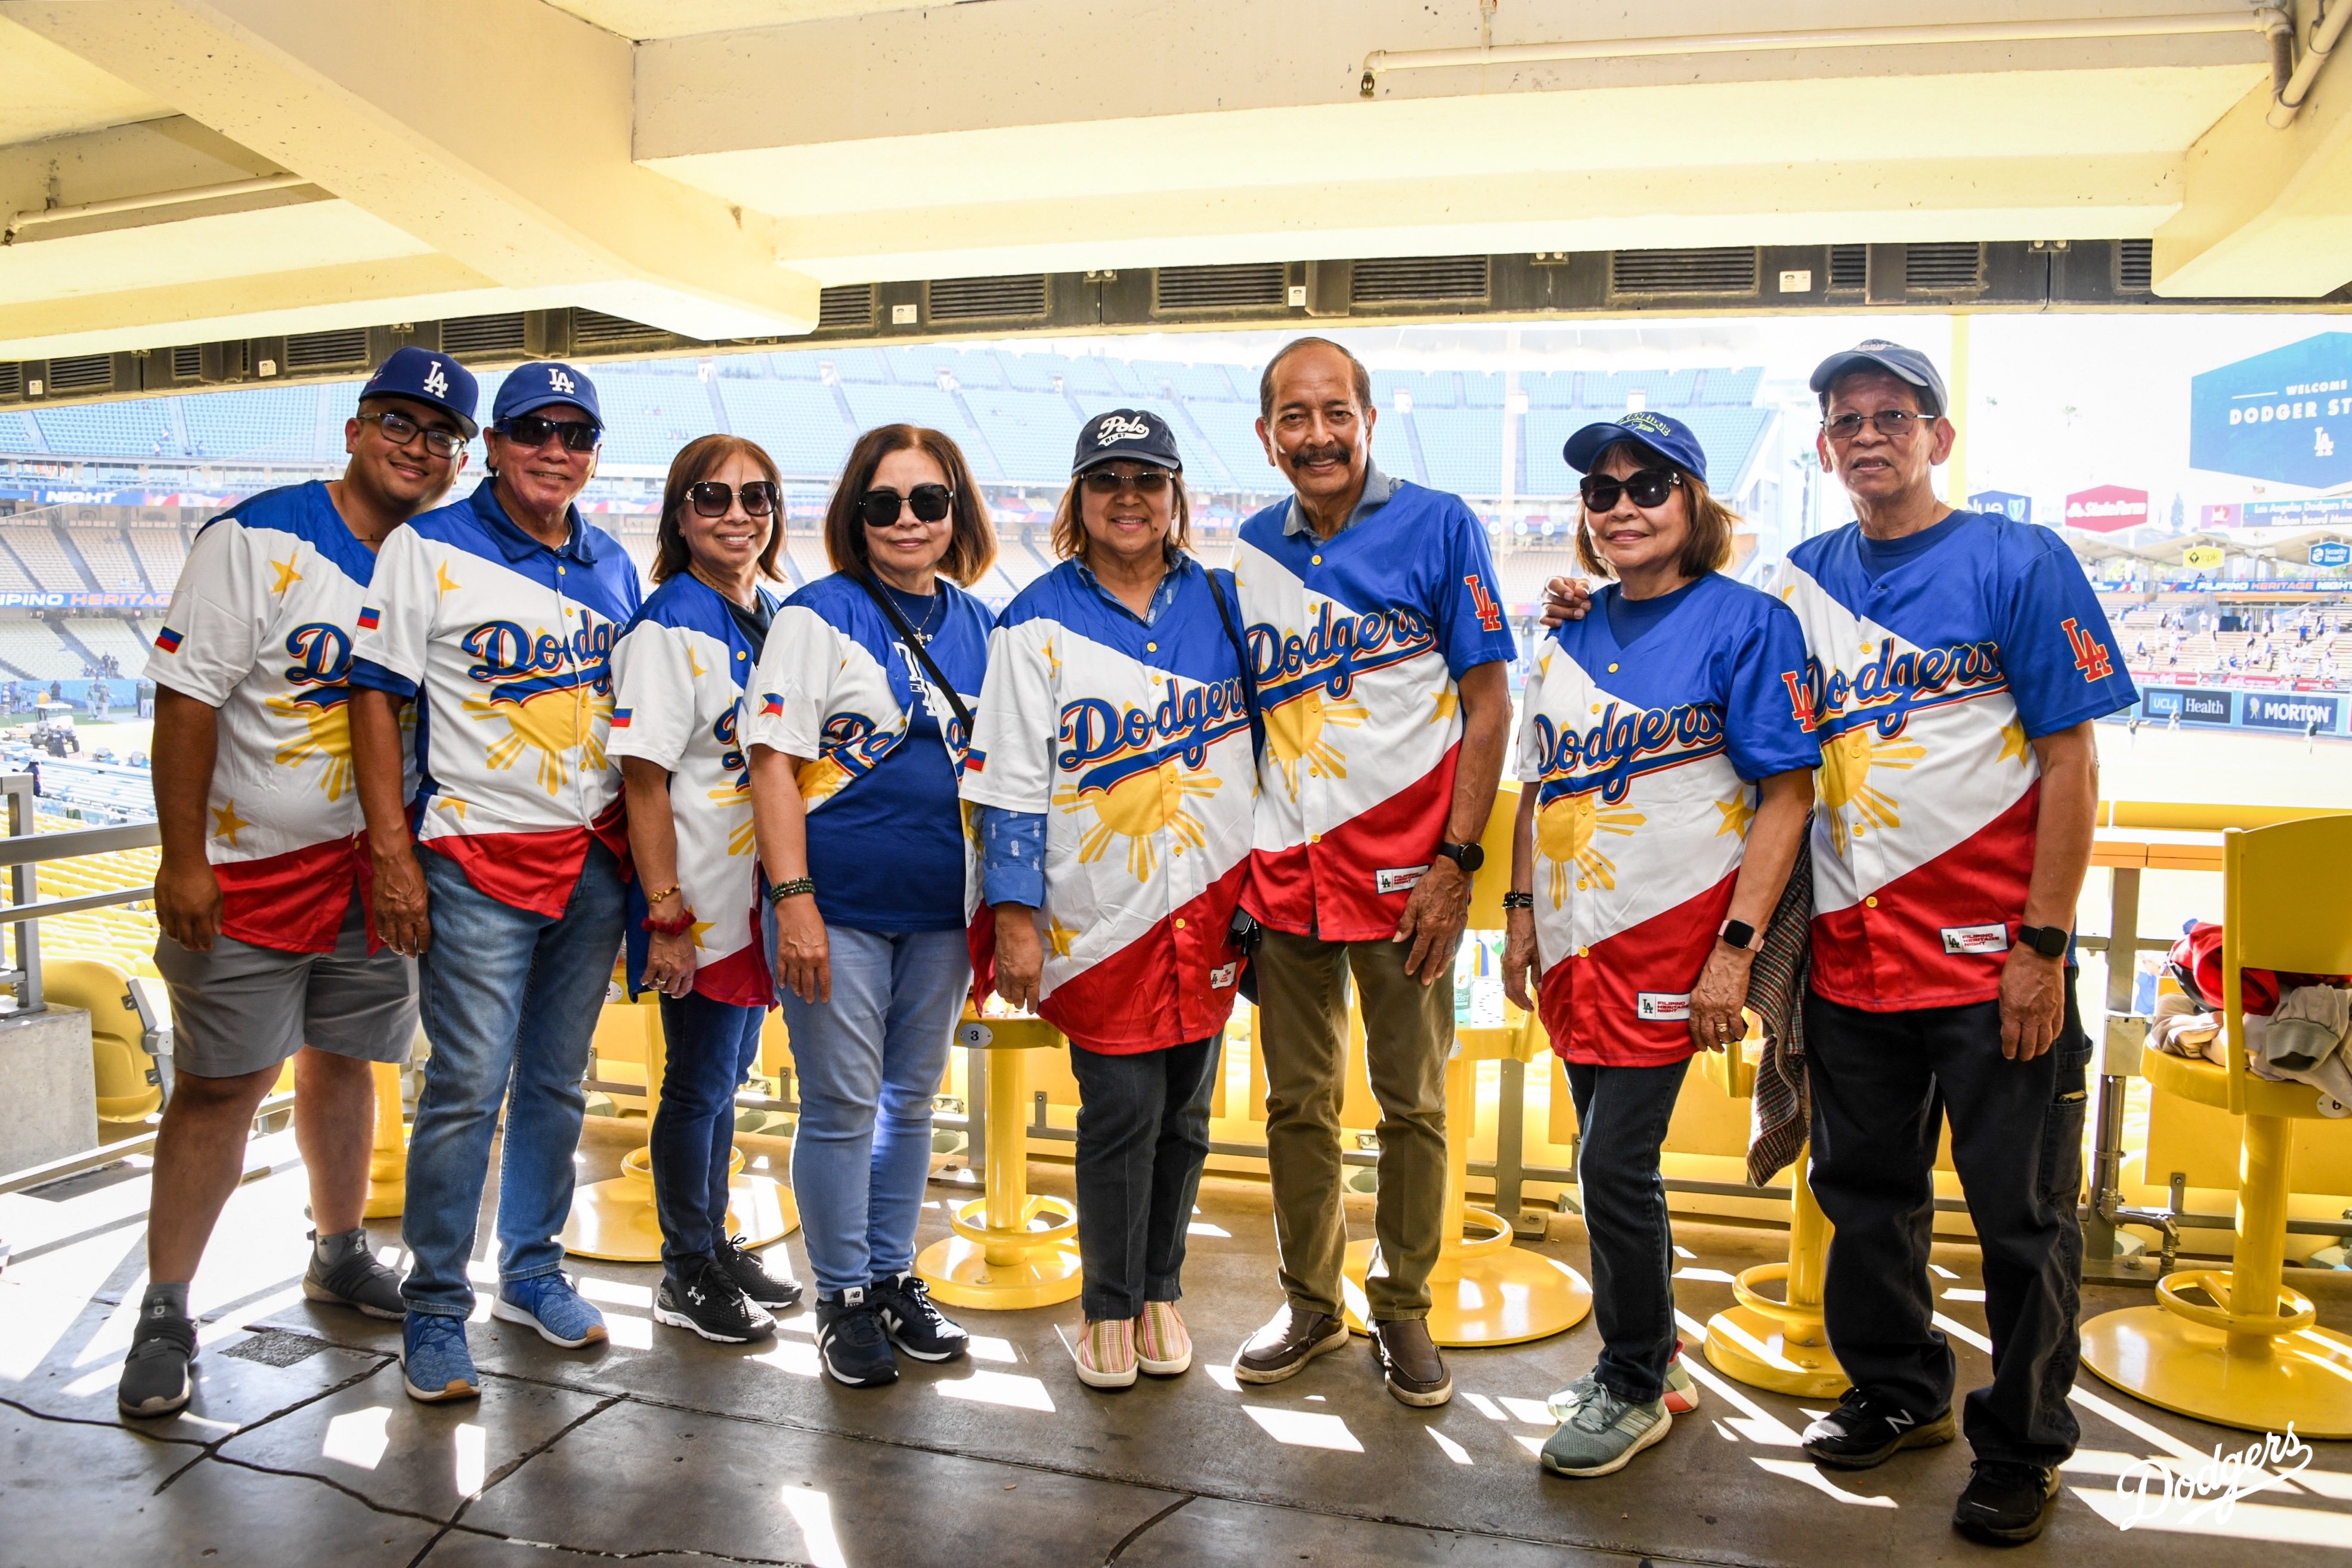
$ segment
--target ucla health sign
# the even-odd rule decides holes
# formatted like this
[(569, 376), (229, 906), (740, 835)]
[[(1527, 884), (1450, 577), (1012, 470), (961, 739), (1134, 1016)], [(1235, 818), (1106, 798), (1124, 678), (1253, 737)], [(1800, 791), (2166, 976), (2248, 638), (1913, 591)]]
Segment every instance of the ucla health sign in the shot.
[(2193, 467), (2315, 488), (2329, 488), (2352, 479), (2352, 333), (2331, 331), (2192, 377), (2190, 463)]
[(2069, 494), (2065, 500), (2064, 522), (2067, 526), (2095, 532), (2113, 532), (2141, 526), (2149, 521), (2148, 493), (2118, 486), (2104, 486)]

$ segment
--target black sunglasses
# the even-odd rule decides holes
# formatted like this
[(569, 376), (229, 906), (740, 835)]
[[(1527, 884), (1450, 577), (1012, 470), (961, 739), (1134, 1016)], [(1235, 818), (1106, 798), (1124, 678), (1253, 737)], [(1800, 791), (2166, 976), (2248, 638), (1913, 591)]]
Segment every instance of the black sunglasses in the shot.
[(1099, 497), (1110, 497), (1131, 486), (1139, 496), (1156, 497), (1167, 487), (1171, 476), (1168, 470), (1150, 469), (1130, 475), (1122, 475), (1105, 468), (1098, 468), (1083, 475), (1083, 482), (1087, 491)]
[(595, 450), (601, 436), (601, 430), (595, 423), (580, 421), (557, 421), (533, 414), (525, 414), (513, 417), (494, 427), (509, 441), (520, 448), (536, 449), (544, 445), (551, 435), (559, 437), (566, 450), (574, 453), (587, 453)]
[(868, 489), (857, 499), (856, 511), (866, 527), (877, 528), (889, 528), (900, 519), (902, 507), (910, 507), (917, 520), (932, 524), (949, 517), (954, 494), (948, 486), (939, 484), (921, 484), (903, 497), (897, 490), (880, 487)]
[[(724, 482), (705, 479), (691, 485), (687, 493), (696, 514), (703, 518), (716, 518), (725, 516), (738, 493), (736, 489)], [(768, 517), (781, 508), (780, 486), (769, 481), (751, 481), (741, 486), (740, 492), (744, 512), (751, 517)]]
[(1641, 507), (1661, 507), (1674, 487), (1683, 483), (1679, 474), (1670, 469), (1645, 467), (1622, 478), (1592, 474), (1580, 480), (1580, 493), (1587, 511), (1602, 515), (1614, 509), (1622, 493)]
[(1848, 413), (1824, 422), (1824, 431), (1832, 441), (1843, 444), (1857, 439), (1866, 421), (1873, 425), (1881, 436), (1897, 442), (1907, 439), (1915, 431), (1932, 424), (1934, 417), (1905, 410), (1892, 409), (1879, 411), (1867, 416), (1859, 413)]

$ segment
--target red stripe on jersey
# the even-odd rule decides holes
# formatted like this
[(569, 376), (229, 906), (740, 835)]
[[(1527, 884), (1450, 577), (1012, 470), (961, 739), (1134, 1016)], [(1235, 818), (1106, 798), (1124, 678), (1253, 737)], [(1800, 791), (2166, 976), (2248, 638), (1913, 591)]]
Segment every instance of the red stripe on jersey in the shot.
[(1999, 924), (2013, 929), (2022, 917), (2035, 849), (2040, 780), (2007, 810), (1967, 841), (1868, 894), (1875, 901), (1815, 915), (1812, 925), (1811, 990), (1828, 999), (1864, 1010), (1886, 1012), (1975, 1004), (1997, 998), (2006, 952), (1948, 954), (1943, 931)]
[(698, 994), (716, 1002), (740, 1007), (773, 1007), (776, 1001), (768, 954), (754, 915), (751, 944), (696, 969), (692, 988)]
[(1428, 774), (1346, 823), (1322, 833), (1318, 842), (1276, 852), (1253, 851), (1251, 881), (1242, 902), (1260, 922), (1271, 929), (1332, 941), (1381, 940), (1393, 937), (1411, 887), (1385, 894), (1379, 891), (1380, 872), (1426, 868), (1444, 833), (1452, 805), (1458, 741)]
[[(1076, 1044), (1103, 1054), (1134, 1054), (1205, 1039), (1223, 1030), (1237, 994), (1238, 955), (1227, 941), (1233, 912), (1248, 869), (1246, 861), (1236, 864), (1202, 894), (1123, 947), (1057, 986), (1039, 1010)], [(1217, 970), (1234, 969), (1223, 986), (1211, 984)]]
[(562, 918), (578, 882), (592, 836), (600, 841), (622, 862), (625, 876), (629, 863), (625, 823), (618, 801), (593, 826), (537, 832), (446, 835), (423, 841), (424, 845), (456, 861), (478, 891), (507, 905), (553, 918)]
[(1664, 1066), (1695, 1054), (1685, 1005), (1680, 1017), (1645, 1019), (1640, 1015), (1642, 996), (1686, 998), (1700, 977), (1727, 913), (1738, 876), (1737, 869), (1702, 894), (1592, 945), (1582, 957), (1569, 953), (1542, 976), (1538, 1010), (1556, 1053), (1570, 1061), (1613, 1066)]
[(212, 866), (224, 895), (223, 934), (249, 945), (284, 952), (332, 953), (365, 859), (359, 836), (327, 841), (264, 859), (220, 862)]

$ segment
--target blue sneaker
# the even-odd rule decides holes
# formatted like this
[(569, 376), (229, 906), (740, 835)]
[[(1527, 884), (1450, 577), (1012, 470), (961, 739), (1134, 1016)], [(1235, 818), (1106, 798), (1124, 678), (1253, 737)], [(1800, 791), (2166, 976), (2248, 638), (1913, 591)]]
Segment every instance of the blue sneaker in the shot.
[(405, 1390), (414, 1400), (435, 1402), (478, 1396), (478, 1376), (465, 1338), (466, 1320), (459, 1317), (409, 1311), (404, 1319), (402, 1360)]
[(552, 1271), (523, 1280), (502, 1282), (491, 1310), (495, 1318), (531, 1326), (550, 1343), (572, 1350), (609, 1338), (600, 1311), (581, 1297), (562, 1272)]

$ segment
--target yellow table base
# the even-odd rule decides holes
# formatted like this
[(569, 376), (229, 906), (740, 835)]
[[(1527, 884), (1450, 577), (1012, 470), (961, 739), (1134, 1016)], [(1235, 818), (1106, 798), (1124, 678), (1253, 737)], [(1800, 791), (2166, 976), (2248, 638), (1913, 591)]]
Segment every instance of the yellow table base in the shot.
[(2107, 1312), (2082, 1325), (2082, 1362), (2102, 1378), (2149, 1404), (2221, 1426), (2284, 1434), (2291, 1421), (2298, 1437), (2352, 1439), (2352, 1338), (2313, 1325), (2267, 1341), (2264, 1354), (2231, 1348), (2229, 1333), (2158, 1304)]
[(375, 1130), (362, 1217), (369, 1219), (394, 1218), (404, 1213), (408, 1130), (404, 1122), (400, 1069), (388, 1061), (372, 1064), (375, 1091)]
[[(1821, 1305), (1830, 1228), (1806, 1181), (1809, 1150), (1800, 1149), (1791, 1170), (1790, 1256), (1788, 1261), (1759, 1265), (1741, 1271), (1733, 1284), (1737, 1304), (1708, 1320), (1705, 1355), (1715, 1368), (1747, 1385), (1793, 1396), (1832, 1400), (1851, 1385), (1829, 1346)], [(1780, 1298), (1766, 1294), (1763, 1288), (1776, 1283), (1785, 1287)]]
[[(655, 1203), (647, 1148), (640, 1146), (624, 1159), (624, 1176), (577, 1188), (561, 1239), (568, 1254), (609, 1261), (658, 1262), (662, 1239)], [(756, 1249), (781, 1239), (798, 1228), (797, 1209), (791, 1190), (771, 1177), (741, 1175), (741, 1151), (730, 1152), (730, 1205), (726, 1221), (728, 1233), (744, 1236), (746, 1247)]]
[(959, 1029), (959, 1043), (988, 1051), (983, 1130), (983, 1196), (950, 1210), (949, 1222), (954, 1234), (921, 1249), (915, 1270), (940, 1301), (958, 1308), (1016, 1310), (1065, 1303), (1081, 1294), (1082, 1276), (1074, 1206), (1061, 1199), (1027, 1192), (1026, 1050), (1058, 1046), (1061, 1036), (1041, 1019), (1015, 1018), (967, 1020)]

